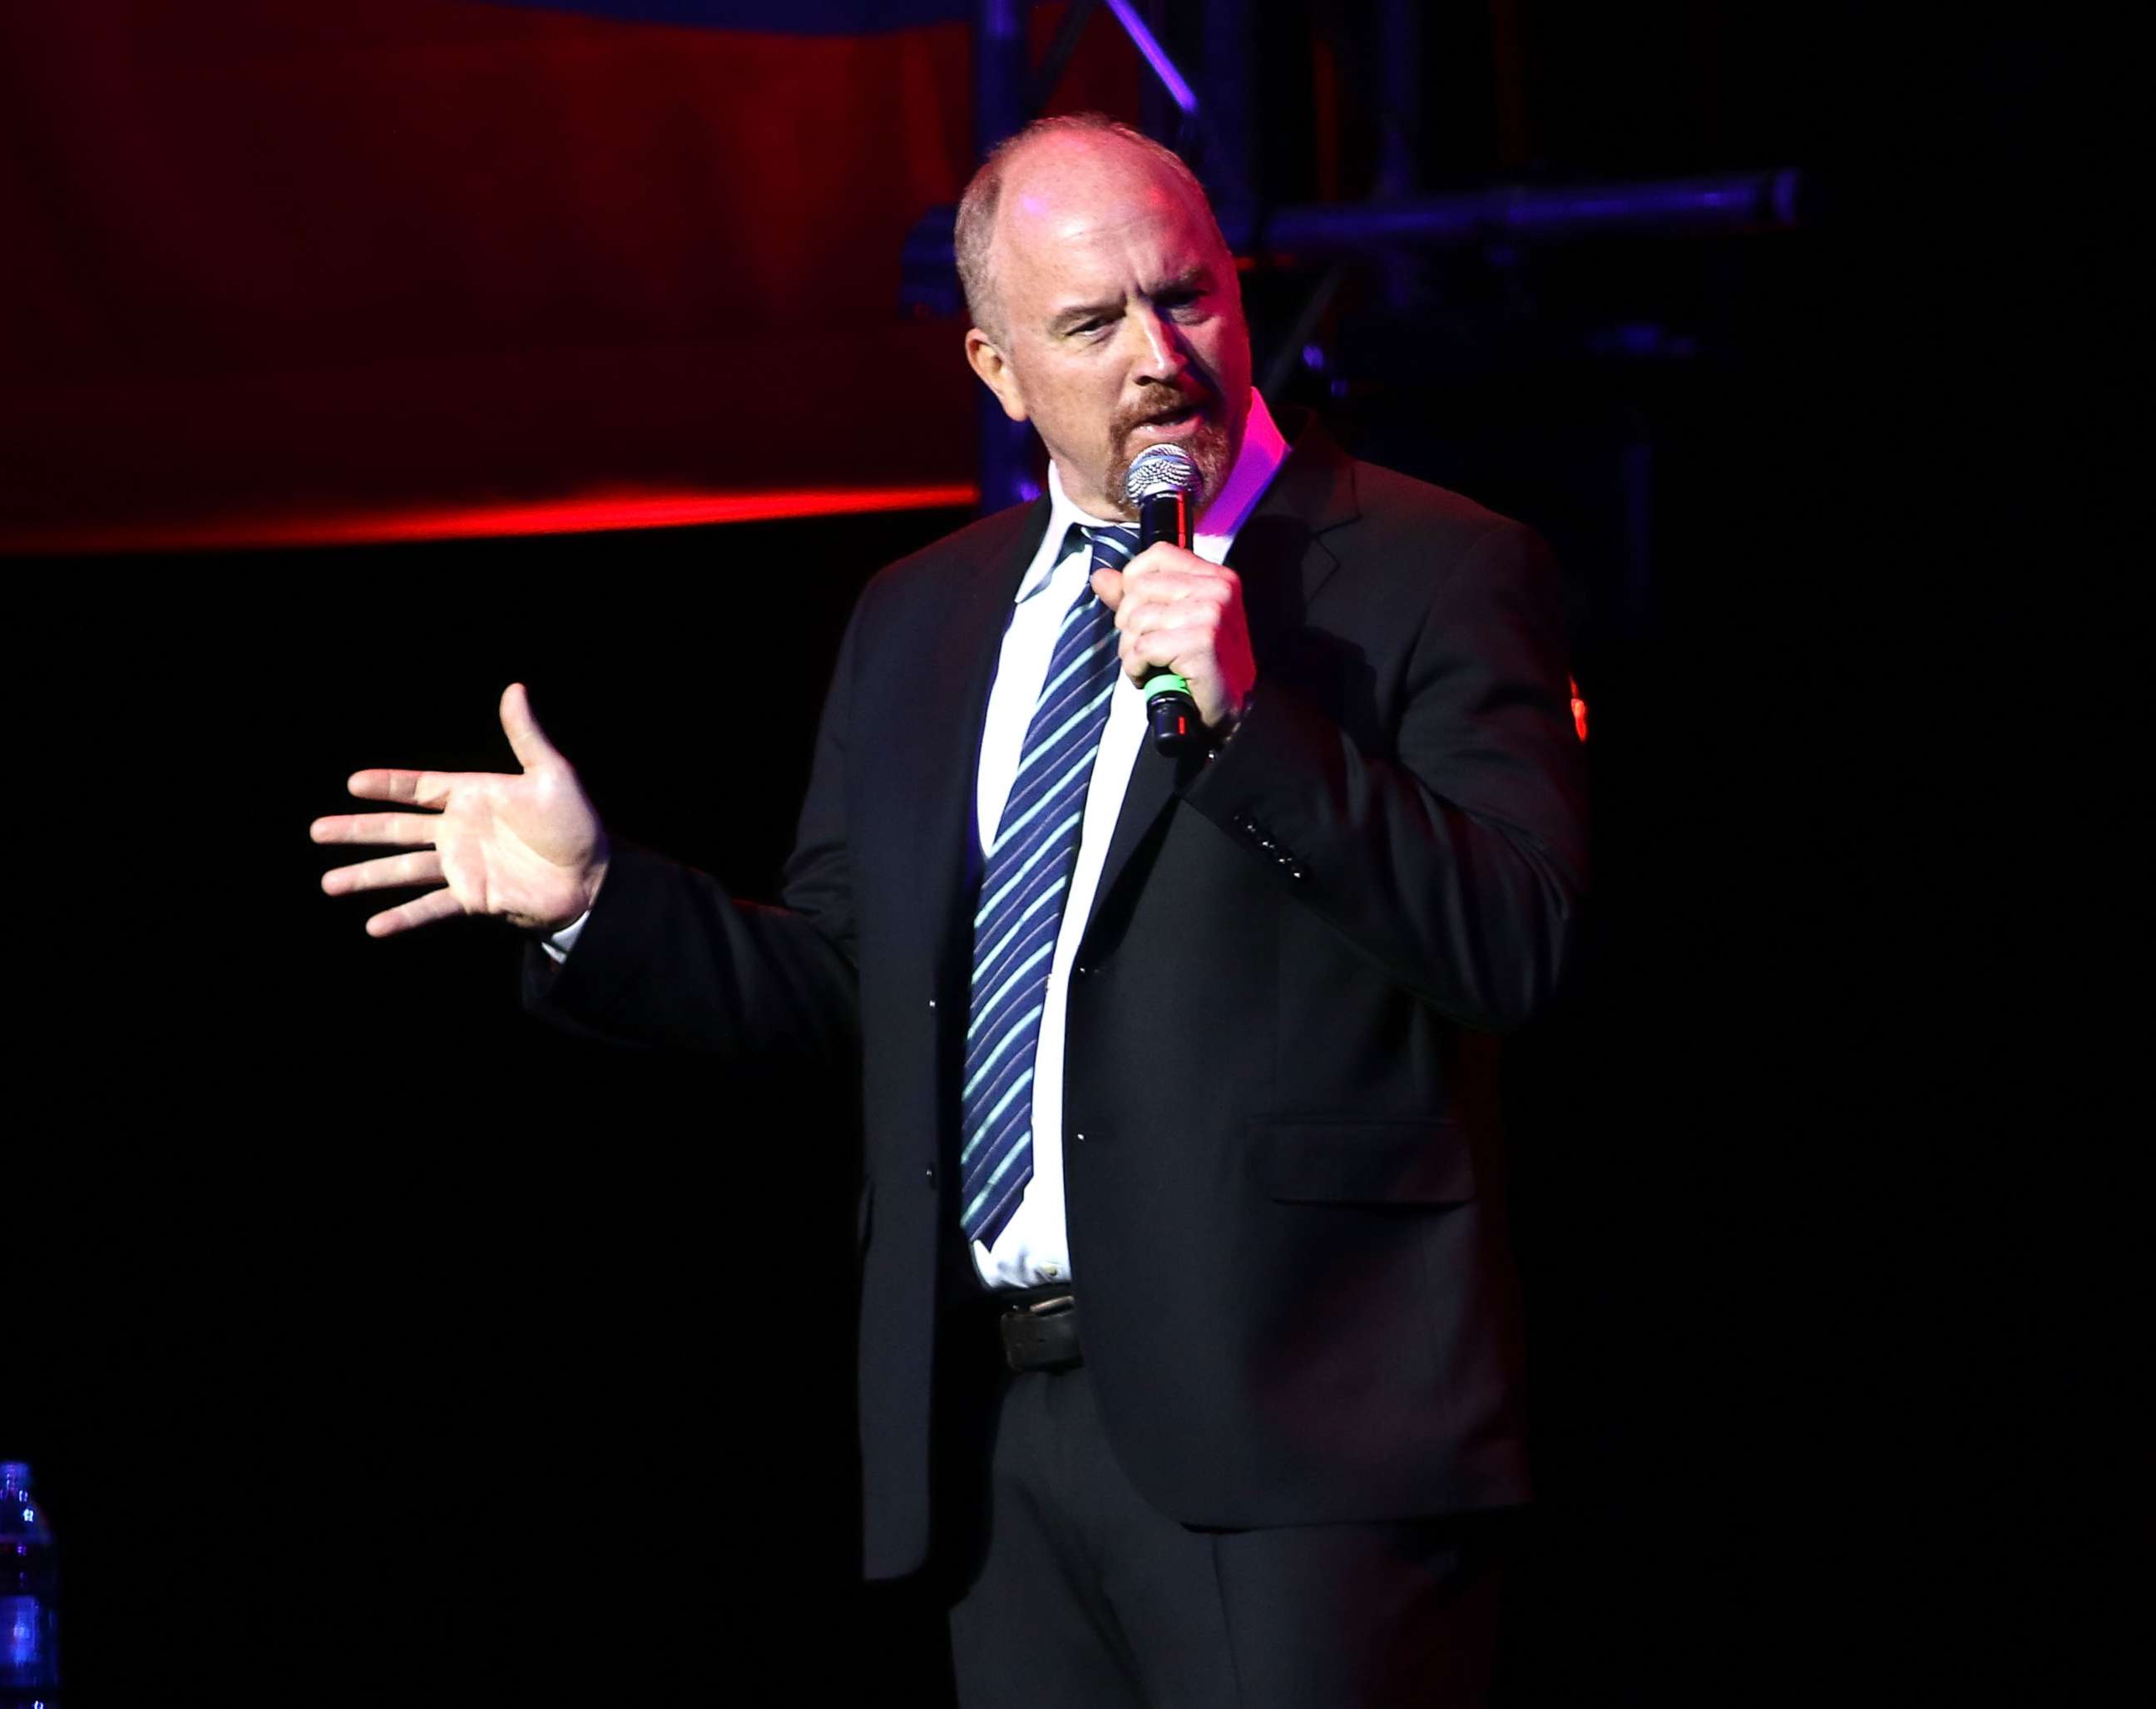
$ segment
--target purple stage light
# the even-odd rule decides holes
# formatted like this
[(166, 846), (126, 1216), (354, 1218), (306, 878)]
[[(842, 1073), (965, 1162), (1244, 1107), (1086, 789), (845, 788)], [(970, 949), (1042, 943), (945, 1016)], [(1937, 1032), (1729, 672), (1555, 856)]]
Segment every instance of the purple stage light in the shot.
[(1187, 115), (1197, 112), (1199, 100), (1188, 82), (1182, 76), (1153, 34), (1127, 0), (1106, 0), (1109, 7), (1137, 49), (1147, 62), (1179, 109)]

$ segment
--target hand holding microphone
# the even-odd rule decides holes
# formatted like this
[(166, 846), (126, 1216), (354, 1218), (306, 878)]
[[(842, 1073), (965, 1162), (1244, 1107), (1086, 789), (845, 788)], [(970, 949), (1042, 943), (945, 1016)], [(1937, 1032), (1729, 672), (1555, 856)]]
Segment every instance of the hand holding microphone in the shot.
[(1240, 582), (1234, 572), (1198, 557), (1189, 550), (1203, 479), (1190, 458), (1177, 446), (1152, 447), (1132, 462), (1126, 495), (1140, 513), (1140, 549), (1121, 572), (1096, 572), (1093, 586), (1116, 614), (1124, 668), (1147, 694), (1149, 728), (1156, 750), (1171, 754), (1229, 727), (1247, 704), (1256, 675), (1242, 607)]

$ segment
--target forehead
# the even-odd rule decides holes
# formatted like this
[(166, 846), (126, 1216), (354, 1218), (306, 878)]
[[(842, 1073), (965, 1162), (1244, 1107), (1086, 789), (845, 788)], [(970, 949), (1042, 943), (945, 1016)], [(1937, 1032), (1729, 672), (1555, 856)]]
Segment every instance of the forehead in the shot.
[(1195, 191), (1164, 163), (1116, 138), (1049, 138), (1028, 149), (1011, 167), (998, 203), (994, 243), (996, 268), (1013, 296), (1096, 289), (1121, 277), (1164, 269), (1170, 276), (1212, 258), (1216, 242), (1213, 225)]

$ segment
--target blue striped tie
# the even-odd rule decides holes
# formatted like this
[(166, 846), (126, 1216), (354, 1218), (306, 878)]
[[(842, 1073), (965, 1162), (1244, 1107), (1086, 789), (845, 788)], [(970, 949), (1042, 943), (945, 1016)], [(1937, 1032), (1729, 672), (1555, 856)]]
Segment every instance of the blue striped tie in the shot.
[[(962, 1097), (961, 1224), (967, 1239), (993, 1245), (1019, 1204), (1032, 1173), (1032, 1091), (1034, 1063), (1052, 958), (1081, 830), (1086, 793), (1118, 667), (1113, 616), (1091, 590), (1089, 579), (1065, 618), (995, 838), (987, 852), (974, 925), (970, 1013)], [(1137, 529), (1073, 527), (1092, 543), (1091, 568), (1121, 567), (1137, 547)]]

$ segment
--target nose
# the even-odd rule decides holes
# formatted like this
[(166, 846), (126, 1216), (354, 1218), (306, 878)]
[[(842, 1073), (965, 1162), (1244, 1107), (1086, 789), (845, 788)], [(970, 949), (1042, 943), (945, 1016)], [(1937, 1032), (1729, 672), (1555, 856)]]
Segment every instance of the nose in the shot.
[(1189, 365), (1178, 330), (1149, 304), (1139, 304), (1128, 320), (1137, 327), (1142, 346), (1137, 376), (1142, 380), (1173, 381)]

